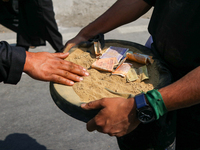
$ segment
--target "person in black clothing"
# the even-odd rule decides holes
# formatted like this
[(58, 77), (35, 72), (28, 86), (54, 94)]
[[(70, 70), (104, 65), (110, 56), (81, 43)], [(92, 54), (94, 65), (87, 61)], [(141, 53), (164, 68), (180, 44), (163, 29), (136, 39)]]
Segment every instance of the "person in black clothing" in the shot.
[(0, 24), (1, 24), (6, 27), (15, 32), (17, 32), (17, 27), (19, 22), (18, 17), (18, 1), (15, 1), (15, 3), (12, 1), (0, 0)]
[(68, 53), (57, 53), (39, 52), (35, 53), (31, 52), (27, 52), (23, 47), (10, 46), (7, 42), (3, 41), (1, 42), (0, 43), (0, 82), (4, 81), (2, 82), (9, 84), (17, 84), (20, 80), (23, 71), (24, 72), (28, 74), (28, 75), (34, 79), (40, 80), (43, 81), (50, 81), (71, 86), (76, 82), (83, 80), (82, 76), (87, 76), (88, 74), (86, 70), (82, 67), (70, 62), (63, 60), (70, 54)]
[(25, 47), (27, 51), (28, 50), (30, 46), (42, 46), (46, 45), (46, 41), (48, 41), (57, 53), (58, 52), (62, 52), (63, 50), (63, 41), (62, 36), (58, 30), (58, 28), (57, 24), (55, 20), (55, 15), (53, 9), (53, 5), (52, 0), (15, 0), (14, 4), (14, 0), (8, 1), (9, 2), (5, 1), (0, 0), (0, 22), (1, 24), (17, 33), (17, 46)]
[[(148, 28), (153, 40), (151, 47), (153, 53), (159, 57), (172, 73), (174, 82), (167, 86), (159, 89), (152, 98), (148, 95), (153, 91), (148, 91), (143, 98), (149, 105), (149, 107), (154, 110), (154, 117), (158, 117), (150, 123), (145, 124), (141, 123), (141, 119), (137, 114), (136, 108), (138, 109), (137, 103), (140, 95), (136, 95), (136, 97), (128, 99), (120, 98), (105, 98), (82, 105), (82, 108), (89, 110), (92, 109), (101, 109), (101, 111), (91, 120), (87, 123), (88, 132), (96, 130), (100, 132), (108, 134), (117, 138), (120, 149), (125, 150), (142, 149), (155, 149), (162, 150), (177, 149), (183, 150), (200, 149), (200, 103), (200, 44), (199, 40), (200, 30), (200, 23), (199, 19), (200, 13), (200, 1), (182, 0), (119, 0), (101, 16), (80, 31), (77, 36), (67, 42), (66, 45), (65, 51), (67, 51), (73, 46), (83, 41), (86, 41), (92, 37), (100, 33), (106, 33), (120, 26), (133, 21), (137, 19), (148, 11), (151, 7), (155, 7)], [(156, 109), (161, 110), (162, 114), (160, 115)], [(158, 106), (158, 103), (162, 103), (163, 104)]]

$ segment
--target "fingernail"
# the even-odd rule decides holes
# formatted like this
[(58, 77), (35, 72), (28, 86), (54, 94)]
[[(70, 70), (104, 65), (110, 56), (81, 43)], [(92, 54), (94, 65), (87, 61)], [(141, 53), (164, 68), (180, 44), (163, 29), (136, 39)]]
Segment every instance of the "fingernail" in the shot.
[(85, 70), (87, 69), (83, 68), (84, 71), (87, 71)]
[(86, 104), (81, 104), (81, 107), (85, 107)]
[(87, 72), (85, 72), (85, 75), (88, 76), (90, 74)]
[(72, 81), (70, 81), (70, 85), (73, 85), (75, 83)]
[(79, 80), (82, 81), (83, 79), (84, 78), (80, 77)]

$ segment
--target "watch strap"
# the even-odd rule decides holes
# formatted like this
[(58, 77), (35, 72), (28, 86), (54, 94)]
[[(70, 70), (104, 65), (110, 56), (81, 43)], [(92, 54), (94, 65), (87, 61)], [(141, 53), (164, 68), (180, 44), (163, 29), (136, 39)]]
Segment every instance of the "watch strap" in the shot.
[(144, 93), (143, 93), (136, 95), (134, 98), (136, 103), (137, 109), (139, 109), (143, 107), (148, 106), (148, 103), (147, 105)]

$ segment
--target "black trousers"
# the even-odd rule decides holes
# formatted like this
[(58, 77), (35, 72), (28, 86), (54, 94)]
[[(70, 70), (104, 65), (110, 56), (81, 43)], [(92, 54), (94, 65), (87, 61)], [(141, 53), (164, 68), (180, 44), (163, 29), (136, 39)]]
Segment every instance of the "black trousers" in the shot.
[(128, 134), (122, 137), (117, 138), (118, 144), (121, 150), (144, 150), (149, 149), (160, 150), (164, 150), (168, 147), (174, 142), (176, 134), (176, 112), (170, 112), (158, 120), (151, 123), (146, 124), (142, 124), (142, 122), (135, 130)]
[(12, 8), (11, 6), (10, 8), (11, 3), (1, 2), (2, 4), (0, 7), (1, 8), (0, 13), (0, 22), (1, 24), (17, 33), (17, 46), (29, 47), (30, 46), (39, 46), (46, 45), (46, 41), (48, 41), (53, 48), (58, 52), (61, 52), (64, 46), (63, 45), (63, 41), (62, 36), (58, 30), (58, 28), (57, 24), (55, 20), (55, 15), (53, 9), (53, 5), (52, 0), (18, 0), (18, 11), (13, 13)]

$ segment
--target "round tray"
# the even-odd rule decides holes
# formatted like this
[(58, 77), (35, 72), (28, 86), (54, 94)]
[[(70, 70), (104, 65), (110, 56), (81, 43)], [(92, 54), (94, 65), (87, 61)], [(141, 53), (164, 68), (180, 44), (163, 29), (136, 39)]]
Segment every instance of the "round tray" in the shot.
[[(80, 106), (83, 102), (80, 101), (80, 97), (76, 94), (72, 87), (73, 86), (68, 86), (50, 82), (50, 91), (52, 98), (57, 106), (64, 112), (74, 118), (84, 122), (88, 122), (91, 119), (97, 114), (99, 110), (83, 110)], [(125, 47), (127, 46), (131, 47), (132, 51), (135, 52), (149, 55), (153, 56), (154, 62), (155, 64), (156, 62), (156, 69), (158, 70), (159, 74), (159, 84), (154, 88), (158, 89), (167, 85), (171, 83), (171, 74), (169, 71), (159, 60), (151, 51), (151, 50), (139, 44), (132, 42), (120, 40), (105, 40), (105, 46), (114, 46), (117, 44), (119, 44)], [(76, 48), (77, 47), (73, 47), (69, 52), (73, 52)]]

